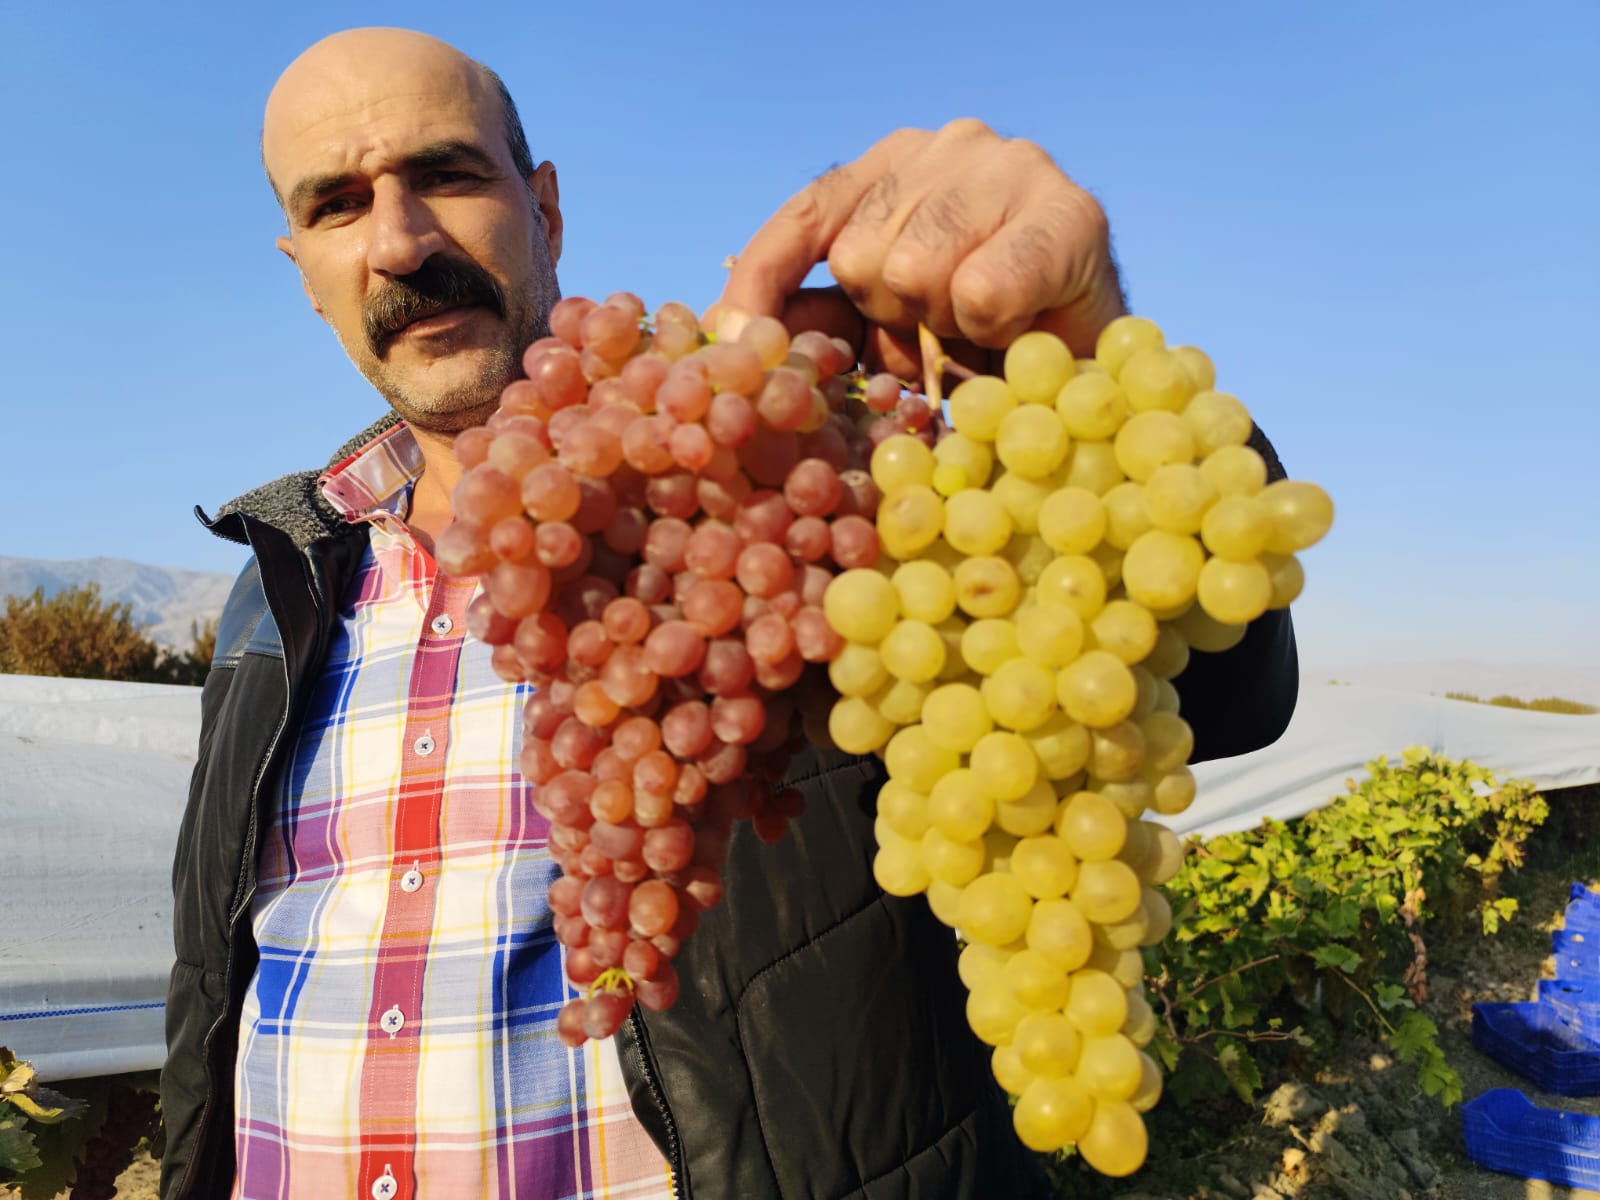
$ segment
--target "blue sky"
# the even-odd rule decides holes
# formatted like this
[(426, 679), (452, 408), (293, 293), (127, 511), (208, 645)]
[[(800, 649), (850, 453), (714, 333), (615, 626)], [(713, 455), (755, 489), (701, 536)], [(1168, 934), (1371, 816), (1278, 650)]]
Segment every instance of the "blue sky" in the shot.
[(1291, 474), (1321, 482), (1339, 505), (1335, 532), (1306, 558), (1309, 591), (1295, 609), (1305, 659), (1314, 664), (1444, 656), (1600, 660), (1600, 372), (1600, 234), (1597, 230), (1600, 6), (1395, 3), (1164, 5), (1071, 4), (546, 5), (296, 4), (10, 4), (0, 10), (0, 103), (12, 127), (7, 186), (0, 190), (9, 284), (0, 296), (8, 353), (2, 388), (8, 429), (0, 555), (57, 558), (111, 555), (171, 566), (236, 570), (239, 551), (208, 536), (189, 516), (279, 473), (314, 465), (382, 408), (310, 309), (272, 241), (281, 224), (256, 156), (261, 105), (276, 75), (305, 45), (336, 29), (377, 22), (427, 29), (498, 68), (519, 100), (536, 154), (558, 164), (566, 224), (565, 291), (598, 296), (619, 288), (702, 307), (720, 290), (721, 264), (792, 191), (894, 128), (972, 115), (1039, 143), (1105, 203), (1134, 307), (1208, 353), (1278, 446)]

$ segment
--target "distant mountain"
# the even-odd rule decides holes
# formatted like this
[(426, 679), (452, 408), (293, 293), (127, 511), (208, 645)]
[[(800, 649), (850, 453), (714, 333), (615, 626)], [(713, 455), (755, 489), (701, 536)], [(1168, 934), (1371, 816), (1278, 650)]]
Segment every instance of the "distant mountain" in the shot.
[(107, 557), (61, 561), (0, 556), (0, 596), (31, 594), (42, 586), (47, 597), (71, 587), (98, 582), (105, 601), (129, 604), (133, 619), (160, 645), (185, 650), (191, 643), (190, 625), (219, 616), (233, 581), (232, 575), (160, 567)]

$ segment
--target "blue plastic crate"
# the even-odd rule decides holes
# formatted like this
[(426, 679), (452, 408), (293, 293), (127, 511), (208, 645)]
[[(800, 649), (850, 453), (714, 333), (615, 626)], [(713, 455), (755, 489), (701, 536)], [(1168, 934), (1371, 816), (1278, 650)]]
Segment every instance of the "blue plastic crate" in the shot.
[(1563, 978), (1538, 981), (1538, 1001), (1551, 1007), (1567, 1024), (1576, 1026), (1587, 1035), (1600, 1040), (1600, 979)]
[(1564, 924), (1567, 929), (1600, 930), (1600, 892), (1591, 891), (1585, 884), (1579, 882), (1572, 885), (1569, 894), (1569, 902), (1566, 908)]
[(1519, 1177), (1540, 1179), (1569, 1188), (1600, 1189), (1600, 1117), (1542, 1109), (1533, 1105), (1523, 1093), (1514, 1089), (1493, 1089), (1462, 1105), (1463, 1133), (1470, 1158), (1481, 1166)]
[(1521, 1003), (1480, 1003), (1474, 1005), (1472, 1032), (1473, 1046), (1538, 1085), (1543, 1091), (1570, 1096), (1600, 1095), (1600, 1046), (1586, 1036), (1583, 1030), (1565, 1021), (1555, 1008), (1545, 1003), (1525, 1002)]
[(1554, 957), (1556, 977), (1562, 979), (1600, 979), (1600, 929), (1592, 930), (1578, 928), (1557, 930), (1552, 935), (1552, 953)]

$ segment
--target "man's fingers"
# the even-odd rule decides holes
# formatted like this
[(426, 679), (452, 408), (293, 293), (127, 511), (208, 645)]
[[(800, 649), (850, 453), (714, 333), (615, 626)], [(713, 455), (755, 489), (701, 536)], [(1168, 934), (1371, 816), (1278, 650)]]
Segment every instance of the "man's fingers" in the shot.
[(838, 287), (803, 289), (788, 301), (781, 312), (781, 318), (792, 335), (807, 330), (815, 330), (844, 339), (860, 353), (864, 341), (866, 324), (861, 314)]
[[(1108, 229), (1103, 211), (1088, 193), (1077, 189), (1022, 207), (999, 232), (967, 256), (950, 279), (950, 294), (956, 322), (963, 336), (987, 347), (1000, 347), (1031, 327), (1045, 327), (1058, 334), (1077, 352), (1085, 346), (1091, 349), (1101, 327), (1123, 310), (1122, 296), (1110, 254)], [(1048, 325), (1035, 325), (1046, 316)]]
[(755, 314), (777, 316), (813, 267), (827, 258), (836, 238), (873, 185), (892, 170), (916, 136), (914, 131), (902, 131), (878, 142), (852, 163), (832, 169), (792, 197), (759, 229), (736, 258), (721, 296), (722, 302)]

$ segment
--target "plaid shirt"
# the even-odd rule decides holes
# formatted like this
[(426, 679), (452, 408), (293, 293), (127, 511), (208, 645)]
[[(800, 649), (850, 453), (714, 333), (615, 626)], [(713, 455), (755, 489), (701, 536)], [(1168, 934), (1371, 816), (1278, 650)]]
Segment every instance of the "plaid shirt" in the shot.
[(323, 493), (351, 519), (372, 522), (371, 546), (341, 605), (327, 660), (286, 766), (264, 841), (251, 917), (261, 958), (244, 1003), (236, 1081), (237, 1196), (250, 1200), (415, 1200), (614, 1198), (649, 1200), (672, 1195), (670, 1169), (631, 1111), (611, 1039), (568, 1050), (556, 1037), (555, 1018), (570, 990), (545, 895), (558, 870), (546, 851), (547, 823), (534, 809), (517, 770), (524, 685), (508, 686), (490, 668), (488, 647), (465, 636), (465, 610), (477, 581), (444, 577), (404, 527), (411, 489), (424, 464), (410, 432), (400, 425), (330, 472)]

